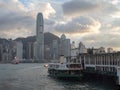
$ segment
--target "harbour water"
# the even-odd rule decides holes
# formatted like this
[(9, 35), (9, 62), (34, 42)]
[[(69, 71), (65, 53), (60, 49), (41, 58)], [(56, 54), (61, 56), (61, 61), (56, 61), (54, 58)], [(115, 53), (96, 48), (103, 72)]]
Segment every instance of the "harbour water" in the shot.
[(107, 83), (103, 81), (87, 81), (83, 82), (77, 81), (70, 81), (66, 80), (66, 81), (55, 79), (52, 78), (48, 76), (47, 70), (44, 66), (44, 64), (16, 64), (18, 65), (10, 64), (0, 64), (0, 90), (115, 90), (115, 84), (111, 82)]

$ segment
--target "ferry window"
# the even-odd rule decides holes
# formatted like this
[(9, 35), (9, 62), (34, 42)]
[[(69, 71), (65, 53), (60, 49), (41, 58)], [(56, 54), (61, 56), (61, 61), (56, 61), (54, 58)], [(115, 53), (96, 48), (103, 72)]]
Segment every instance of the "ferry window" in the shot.
[(104, 66), (104, 56), (102, 56), (102, 63)]
[(106, 58), (106, 65), (108, 65), (109, 59), (108, 61), (108, 56), (107, 54), (105, 60)]
[(89, 57), (87, 56), (86, 55), (85, 64), (88, 64), (89, 62)]
[(112, 59), (110, 55), (110, 65), (112, 65)]
[(113, 65), (116, 64), (114, 63), (115, 61), (114, 54), (112, 55)]
[(120, 66), (120, 59), (118, 59), (118, 66)]
[(117, 65), (117, 55), (115, 55), (115, 65)]
[(96, 56), (96, 64), (98, 64), (98, 56)]
[(74, 59), (74, 63), (76, 63), (76, 59)]
[(59, 68), (59, 65), (56, 65), (56, 68)]
[(98, 56), (98, 64), (100, 64), (100, 56)]

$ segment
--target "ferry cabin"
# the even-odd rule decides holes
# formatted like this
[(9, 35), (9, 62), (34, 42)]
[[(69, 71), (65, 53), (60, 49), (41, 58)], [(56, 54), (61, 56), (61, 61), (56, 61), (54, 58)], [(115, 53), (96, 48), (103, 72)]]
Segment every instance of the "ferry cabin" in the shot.
[(66, 58), (62, 57), (61, 56), (60, 63), (53, 63), (49, 64), (48, 71), (50, 76), (60, 78), (81, 78), (82, 76), (82, 69), (83, 71), (80, 60), (78, 58), (74, 57), (68, 57)]

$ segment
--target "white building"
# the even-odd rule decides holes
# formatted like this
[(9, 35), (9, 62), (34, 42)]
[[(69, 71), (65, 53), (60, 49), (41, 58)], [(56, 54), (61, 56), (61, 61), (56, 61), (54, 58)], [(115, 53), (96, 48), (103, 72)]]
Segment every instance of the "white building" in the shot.
[(75, 49), (71, 49), (71, 57), (74, 57), (78, 55), (79, 53), (79, 49), (77, 48), (73, 48)]
[(36, 44), (37, 47), (36, 52), (37, 56), (36, 54), (36, 60), (39, 62), (43, 62), (44, 58), (44, 36), (43, 29), (44, 31), (43, 17), (42, 13), (38, 13), (37, 17), (36, 28), (36, 35), (37, 33), (36, 37), (36, 41), (37, 45)]
[(76, 48), (74, 40), (73, 42), (72, 40), (71, 49), (75, 49)]
[(106, 52), (104, 47), (96, 48), (93, 47), (92, 49), (88, 49), (88, 51), (90, 53), (89, 51), (91, 51), (91, 53), (95, 54), (103, 53), (107, 53)]
[(99, 53), (105, 53), (105, 48), (103, 47), (101, 47), (97, 50), (99, 50)]
[[(77, 54), (87, 53), (87, 49), (86, 49), (85, 45), (83, 45), (82, 41), (81, 43), (80, 41), (79, 46), (78, 48), (71, 48), (71, 56), (73, 57), (79, 55)], [(73, 43), (73, 42), (72, 41), (72, 43)]]
[(60, 55), (64, 55), (66, 57), (70, 56), (71, 52), (70, 53), (71, 50), (70, 39), (66, 39), (66, 37), (63, 33), (61, 36), (60, 43)]
[(84, 46), (82, 42), (80, 42), (79, 45), (78, 50), (79, 48), (79, 53), (87, 53), (87, 48), (86, 50), (85, 44)]
[(113, 48), (107, 48), (107, 52), (109, 53), (113, 53), (113, 51), (114, 53)]

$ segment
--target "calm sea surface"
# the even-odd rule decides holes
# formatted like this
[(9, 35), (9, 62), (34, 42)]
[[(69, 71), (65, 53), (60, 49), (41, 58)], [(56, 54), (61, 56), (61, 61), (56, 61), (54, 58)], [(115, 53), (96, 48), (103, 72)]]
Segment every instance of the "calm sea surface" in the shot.
[(49, 77), (47, 71), (47, 70), (43, 65), (45, 64), (20, 64), (16, 65), (10, 64), (0, 64), (0, 90), (115, 90), (115, 88), (114, 84), (110, 83), (100, 82), (93, 81), (83, 82), (73, 81), (69, 81), (57, 80)]

